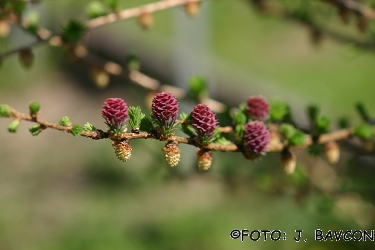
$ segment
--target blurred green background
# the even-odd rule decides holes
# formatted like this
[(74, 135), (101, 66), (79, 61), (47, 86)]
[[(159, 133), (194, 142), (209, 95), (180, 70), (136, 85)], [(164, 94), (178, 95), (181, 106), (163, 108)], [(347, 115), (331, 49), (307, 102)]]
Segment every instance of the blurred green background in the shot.
[[(182, 160), (177, 167), (171, 168), (166, 164), (161, 149), (165, 144), (152, 140), (138, 140), (130, 142), (133, 148), (132, 159), (125, 163), (117, 161), (109, 140), (96, 141), (71, 136), (54, 130), (47, 130), (33, 138), (27, 129), (30, 124), (23, 122), (17, 135), (5, 131), (10, 119), (0, 119), (0, 249), (183, 249), (372, 249), (374, 242), (314, 241), (314, 230), (374, 229), (375, 199), (373, 180), (375, 161), (374, 154), (360, 155), (343, 150), (339, 163), (332, 167), (323, 157), (312, 157), (304, 150), (295, 152), (298, 158), (297, 170), (292, 176), (286, 176), (278, 162), (278, 153), (270, 154), (257, 163), (249, 162), (239, 154), (215, 152), (213, 165), (207, 173), (197, 172), (194, 147), (181, 144)], [(343, 115), (348, 116), (354, 125), (360, 121), (353, 105), (361, 100), (372, 112), (375, 105), (374, 93), (375, 59), (372, 50), (360, 50), (351, 44), (325, 38), (316, 46), (312, 43), (306, 26), (260, 13), (245, 0), (213, 0), (203, 2), (198, 18), (189, 18), (182, 7), (156, 13), (154, 27), (148, 31), (142, 30), (134, 19), (121, 21), (90, 32), (84, 39), (85, 43), (100, 56), (125, 65), (126, 56), (130, 54), (138, 55), (142, 64), (142, 71), (162, 82), (186, 88), (187, 78), (193, 74), (205, 75), (209, 81), (211, 96), (232, 106), (238, 105), (251, 95), (262, 95), (269, 99), (283, 100), (290, 104), (297, 121), (304, 125), (308, 124), (305, 109), (308, 104), (315, 103), (334, 121)], [(109, 87), (99, 89), (90, 78), (88, 65), (72, 62), (61, 49), (43, 45), (35, 48), (35, 63), (29, 71), (20, 66), (16, 54), (3, 61), (0, 71), (0, 103), (6, 103), (26, 113), (29, 101), (36, 100), (42, 105), (40, 118), (57, 123), (62, 116), (68, 115), (74, 124), (89, 121), (99, 128), (106, 129), (101, 117), (101, 106), (106, 98), (121, 97), (130, 105), (140, 105), (147, 112), (146, 91), (127, 80), (111, 77)], [(41, 25), (58, 33), (61, 25), (71, 18), (85, 19), (85, 9), (91, 1), (45, 0), (37, 4), (28, 4), (26, 14), (35, 11), (40, 14)], [(229, 232), (236, 228), (280, 230), (286, 233), (286, 240), (252, 242), (248, 237), (244, 242), (230, 239)], [(323, 18), (316, 20), (322, 24), (328, 23), (352, 36), (362, 39), (365, 35), (360, 33), (353, 22), (343, 26), (334, 8), (326, 7)], [(14, 26), (8, 38), (0, 38), (0, 53), (35, 40), (32, 36)], [(120, 2), (121, 8), (134, 7), (153, 1), (129, 0)], [(294, 230), (303, 230), (307, 241), (296, 243)], [(188, 112), (193, 108), (194, 102), (181, 100), (181, 111)], [(296, 0), (292, 5), (290, 1), (280, 1), (296, 9), (301, 2)]]

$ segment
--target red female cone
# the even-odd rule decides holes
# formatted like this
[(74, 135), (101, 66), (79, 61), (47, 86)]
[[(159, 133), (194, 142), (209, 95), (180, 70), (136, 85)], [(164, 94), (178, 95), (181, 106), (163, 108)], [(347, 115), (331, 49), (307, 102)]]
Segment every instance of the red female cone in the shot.
[(247, 159), (252, 160), (256, 160), (260, 156), (266, 153), (266, 151), (270, 142), (270, 133), (264, 123), (260, 121), (251, 121), (246, 124), (243, 138), (244, 148), (244, 154)]
[(217, 122), (215, 118), (215, 115), (206, 104), (198, 104), (193, 108), (191, 125), (195, 130), (202, 144), (206, 144), (210, 142), (215, 131), (216, 125), (217, 127)]
[(249, 97), (247, 101), (247, 112), (250, 117), (254, 120), (264, 121), (267, 120), (267, 119), (269, 115), (269, 105), (266, 99), (261, 96), (251, 96), (253, 97)]

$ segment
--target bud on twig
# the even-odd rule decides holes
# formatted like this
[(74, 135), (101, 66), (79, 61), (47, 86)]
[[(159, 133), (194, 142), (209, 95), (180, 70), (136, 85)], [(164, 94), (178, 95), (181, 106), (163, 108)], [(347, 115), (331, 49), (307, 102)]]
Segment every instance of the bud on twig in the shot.
[(132, 132), (135, 133), (139, 133), (143, 118), (145, 117), (145, 114), (143, 114), (140, 107), (138, 106), (136, 107), (130, 106), (128, 110), (129, 118), (129, 123), (132, 129)]
[(91, 1), (87, 7), (86, 9), (86, 13), (89, 18), (94, 18), (99, 17), (106, 14), (105, 8), (102, 2), (98, 1)]
[(308, 105), (307, 109), (307, 113), (310, 120), (310, 124), (313, 125), (314, 125), (318, 117), (320, 110), (318, 106), (313, 104), (309, 104), (311, 105)]
[(59, 121), (59, 124), (62, 126), (67, 127), (72, 125), (70, 120), (67, 116), (63, 116)]
[(129, 71), (136, 70), (134, 71), (139, 71), (141, 66), (140, 62), (137, 56), (133, 55), (129, 55), (127, 58), (127, 60), (126, 64)]
[(200, 6), (198, 2), (187, 2), (184, 7), (185, 7), (185, 10), (187, 14), (191, 17), (196, 17), (199, 12)]
[(189, 92), (192, 97), (196, 100), (201, 100), (207, 97), (208, 97), (208, 85), (207, 80), (203, 77), (199, 75), (194, 75), (190, 77), (188, 81)]
[(281, 157), (280, 155), (279, 161), (281, 164), (285, 172), (285, 173), (289, 175), (294, 173), (296, 165), (297, 160), (296, 156), (289, 151), (289, 149), (284, 148), (284, 149), (281, 153)]
[(288, 146), (298, 146), (303, 145), (306, 139), (305, 134), (301, 131), (297, 129), (292, 125), (285, 123), (284, 123), (280, 125), (280, 131), (283, 136), (288, 140)]
[(19, 61), (24, 68), (25, 69), (30, 69), (34, 62), (34, 55), (30, 48), (26, 48), (28, 49), (24, 49), (19, 52)]
[(339, 11), (338, 13), (341, 19), (344, 24), (348, 24), (350, 20), (351, 14), (351, 10), (347, 9), (349, 8), (343, 7), (339, 7)]
[(330, 164), (335, 164), (337, 163), (339, 159), (340, 153), (339, 145), (335, 142), (333, 141), (326, 144), (324, 149), (324, 153), (327, 159)]
[(8, 117), (10, 116), (12, 112), (10, 107), (9, 106), (5, 104), (1, 104), (0, 107), (0, 117)]
[(63, 38), (68, 41), (72, 43), (76, 43), (80, 40), (86, 31), (86, 27), (83, 22), (79, 21), (80, 20), (71, 19), (62, 27), (63, 33)]
[(361, 139), (363, 147), (366, 152), (370, 152), (373, 150), (374, 146), (373, 136), (374, 134), (373, 128), (367, 123), (363, 123), (358, 125), (354, 128), (353, 134), (357, 136)]
[(119, 6), (118, 0), (107, 0), (106, 3), (108, 6), (109, 7), (113, 10), (111, 11), (117, 12), (119, 7), (118, 4)]
[(177, 142), (168, 142), (163, 149), (162, 149), (165, 154), (165, 158), (168, 164), (172, 167), (176, 166), (179, 163), (180, 159), (180, 154), (181, 150), (179, 149), (178, 144)]
[(360, 31), (364, 33), (366, 30), (368, 26), (368, 20), (365, 16), (361, 15), (360, 15), (357, 20), (357, 26)]
[(88, 132), (95, 131), (96, 129), (94, 125), (88, 122), (86, 122), (83, 127), (83, 130)]
[(213, 158), (212, 155), (212, 151), (201, 148), (200, 147), (197, 151), (197, 155), (198, 165), (199, 170), (203, 171), (207, 171), (211, 166)]
[(89, 68), (90, 74), (90, 75), (96, 86), (100, 88), (104, 88), (108, 86), (109, 82), (109, 77), (108, 73), (104, 70), (98, 67), (94, 66), (93, 66)]
[(32, 101), (31, 103), (30, 101), (29, 108), (30, 114), (33, 118), (37, 118), (36, 117), (40, 109), (40, 104), (38, 102)]
[(83, 131), (83, 127), (81, 125), (77, 124), (76, 124), (72, 126), (71, 131), (72, 135), (76, 137), (80, 136)]
[(281, 101), (280, 101), (275, 100), (271, 102), (270, 109), (269, 111), (271, 120), (276, 121), (281, 121), (290, 114), (289, 113), (288, 105)]
[(119, 160), (124, 162), (130, 159), (131, 155), (132, 148), (131, 147), (127, 141), (114, 141), (112, 144), (113, 148), (114, 146), (116, 156)]
[(37, 35), (39, 26), (39, 18), (40, 20), (38, 13), (34, 12), (29, 12), (25, 18), (24, 26), (28, 32), (29, 31), (31, 34), (36, 35)]
[(142, 28), (146, 30), (152, 27), (154, 22), (153, 16), (152, 14), (148, 12), (145, 12), (140, 15), (139, 14), (138, 20), (139, 24), (143, 27)]
[(33, 125), (29, 127), (29, 130), (32, 135), (33, 136), (37, 136), (40, 132), (41, 134), (42, 128), (43, 127), (39, 124), (35, 124), (37, 125)]
[(309, 29), (310, 39), (313, 45), (317, 45), (322, 41), (323, 35), (322, 31), (319, 28), (313, 27)]
[(20, 124), (20, 120), (18, 119), (14, 119), (8, 126), (8, 131), (11, 133), (16, 133), (18, 130)]

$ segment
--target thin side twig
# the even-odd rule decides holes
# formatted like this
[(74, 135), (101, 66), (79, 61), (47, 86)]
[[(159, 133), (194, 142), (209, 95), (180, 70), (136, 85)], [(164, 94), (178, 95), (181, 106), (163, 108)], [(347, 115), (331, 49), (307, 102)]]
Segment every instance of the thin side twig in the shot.
[(137, 17), (145, 13), (152, 13), (172, 8), (183, 5), (189, 2), (200, 2), (204, 0), (163, 0), (165, 1), (160, 1), (133, 8), (128, 9), (115, 13), (110, 14), (89, 20), (86, 24), (87, 29), (91, 30), (121, 20), (133, 18)]

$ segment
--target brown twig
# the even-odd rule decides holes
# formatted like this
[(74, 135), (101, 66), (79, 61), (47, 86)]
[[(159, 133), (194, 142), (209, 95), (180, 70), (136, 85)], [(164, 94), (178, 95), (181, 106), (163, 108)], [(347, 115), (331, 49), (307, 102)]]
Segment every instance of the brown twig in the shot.
[(134, 8), (124, 10), (117, 13), (113, 13), (103, 16), (89, 20), (86, 24), (87, 29), (91, 30), (121, 20), (133, 18), (138, 17), (144, 13), (152, 13), (168, 9), (179, 6), (184, 5), (189, 2), (200, 2), (204, 0), (165, 0), (157, 2), (148, 4)]
[[(136, 139), (153, 139), (170, 142), (175, 141), (179, 143), (192, 145), (214, 151), (231, 152), (240, 152), (241, 150), (237, 145), (231, 142), (224, 144), (211, 143), (207, 145), (200, 145), (195, 138), (187, 138), (178, 136), (174, 136), (164, 139), (158, 138), (155, 134), (147, 132), (131, 133), (123, 133), (118, 136), (113, 135), (110, 133), (99, 130), (93, 131), (82, 131), (81, 136), (97, 140), (108, 138), (112, 140), (128, 140), (128, 141)], [(72, 126), (63, 126), (45, 121), (20, 112), (10, 107), (11, 111), (11, 115), (8, 117), (14, 117), (15, 119), (28, 121), (38, 123), (41, 127), (54, 129), (68, 133), (72, 133)], [(318, 144), (325, 144), (332, 141), (338, 141), (348, 139), (352, 134), (352, 130), (348, 129), (342, 129), (330, 133), (324, 134), (319, 137)], [(284, 149), (284, 144), (280, 142), (276, 143), (272, 143), (267, 150), (269, 152), (280, 152)], [(303, 145), (299, 146), (290, 147), (290, 150), (306, 148), (313, 144), (312, 138), (308, 135)], [(227, 126), (222, 129), (226, 130)]]

